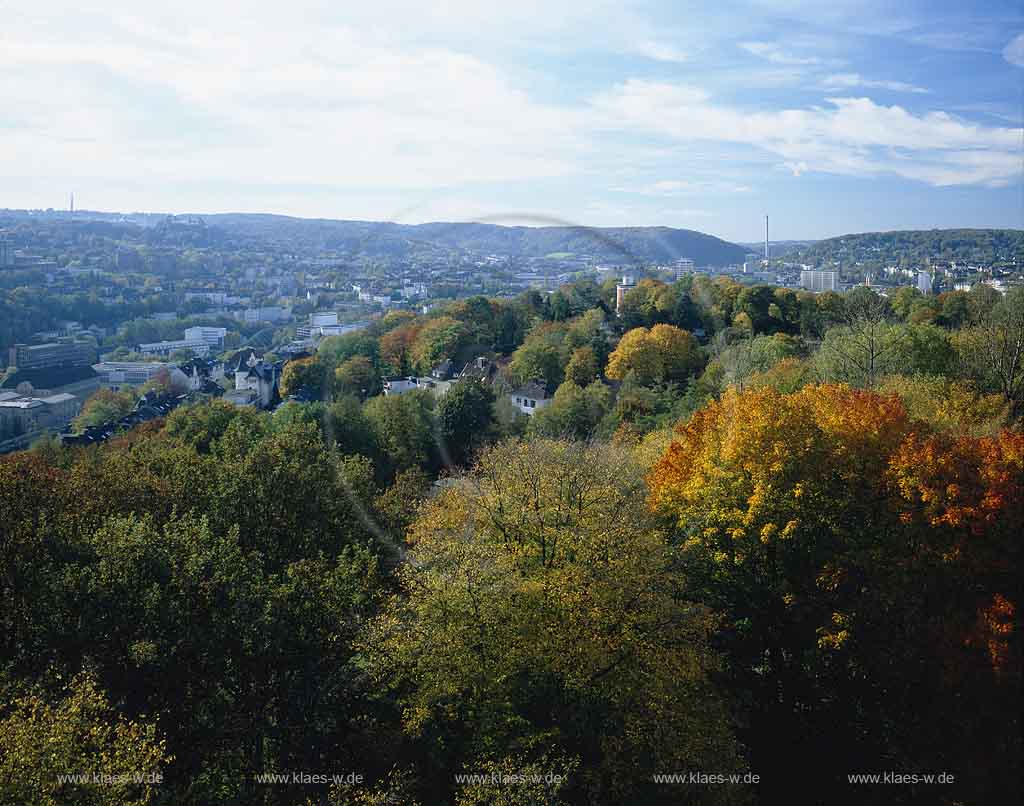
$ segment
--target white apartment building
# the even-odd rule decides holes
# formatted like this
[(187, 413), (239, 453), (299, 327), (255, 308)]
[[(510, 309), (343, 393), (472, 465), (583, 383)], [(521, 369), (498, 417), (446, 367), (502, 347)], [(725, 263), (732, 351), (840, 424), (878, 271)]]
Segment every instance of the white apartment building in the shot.
[(840, 287), (839, 272), (830, 270), (810, 270), (806, 269), (801, 271), (801, 287), (812, 292), (839, 291)]

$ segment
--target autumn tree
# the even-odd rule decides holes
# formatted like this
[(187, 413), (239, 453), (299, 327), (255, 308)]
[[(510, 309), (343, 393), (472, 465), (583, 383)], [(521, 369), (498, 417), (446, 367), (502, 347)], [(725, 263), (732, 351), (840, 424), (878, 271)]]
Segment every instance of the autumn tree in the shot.
[(334, 389), (338, 394), (359, 396), (364, 398), (379, 393), (381, 386), (381, 379), (371, 360), (365, 356), (359, 355), (350, 358), (341, 363), (334, 371)]
[(599, 381), (594, 381), (583, 388), (568, 379), (556, 391), (550, 404), (536, 411), (530, 419), (528, 431), (530, 434), (584, 440), (594, 435), (611, 402), (611, 394), (607, 385)]
[(583, 387), (588, 385), (596, 379), (599, 373), (599, 367), (593, 347), (587, 345), (575, 349), (566, 367), (565, 374), (566, 380), (571, 382), (578, 386)]
[[(516, 755), (516, 764), (537, 762), (550, 753), (562, 769), (576, 766), (563, 795), (572, 802), (617, 803), (624, 799), (652, 803), (673, 802), (678, 794), (651, 781), (652, 771), (690, 766), (728, 770), (740, 767), (723, 709), (706, 675), (713, 661), (704, 637), (711, 622), (706, 611), (687, 603), (681, 579), (672, 571), (672, 551), (645, 504), (642, 471), (623, 450), (538, 439), (501, 445), (484, 454), (475, 472), (430, 501), (410, 532), (411, 557), (399, 573), (407, 595), (394, 597), (365, 640), (378, 679), (401, 699), (406, 733), (452, 751), (421, 770), (423, 780), (433, 782), (435, 800), (453, 787), (453, 771), (478, 769)], [(726, 787), (708, 795), (708, 802), (737, 796)]]
[(133, 410), (136, 400), (136, 396), (132, 390), (118, 391), (107, 389), (100, 389), (86, 400), (79, 415), (73, 420), (72, 425), (75, 431), (80, 432), (90, 427), (100, 426), (115, 422), (123, 418)]
[[(993, 770), (1016, 745), (1005, 725), (996, 729), (986, 716), (1010, 705), (1010, 682), (1019, 676), (1019, 656), (1006, 641), (1020, 592), (1007, 574), (1020, 553), (1011, 534), (1021, 508), (1022, 436), (1008, 432), (978, 439), (959, 432), (937, 432), (909, 415), (899, 398), (835, 386), (810, 386), (788, 396), (767, 388), (728, 391), (685, 423), (651, 476), (653, 506), (675, 518), (686, 574), (705, 604), (724, 615), (716, 639), (728, 658), (729, 687), (743, 703), (754, 767), (778, 771), (765, 795), (789, 791), (792, 765), (815, 774), (815, 793), (842, 792), (851, 757), (866, 769), (894, 758), (921, 768), (958, 769), (965, 791), (982, 802), (1008, 780)], [(985, 684), (962, 689), (963, 675), (984, 676)], [(985, 774), (968, 773), (975, 763), (984, 765)]]
[(325, 361), (318, 356), (314, 356), (305, 358), (289, 361), (282, 371), (279, 383), (280, 396), (285, 397), (296, 394), (300, 390), (305, 390), (319, 400), (330, 390), (331, 382), (329, 375), (329, 369)]
[(513, 383), (521, 384), (533, 379), (543, 379), (550, 388), (555, 388), (560, 384), (564, 376), (564, 367), (568, 360), (565, 343), (568, 328), (566, 324), (543, 322), (532, 328), (522, 345), (514, 352), (508, 369)]
[(650, 329), (636, 328), (627, 332), (609, 358), (606, 373), (610, 379), (621, 380), (631, 373), (640, 384), (649, 384), (666, 381), (683, 381), (701, 366), (702, 359), (696, 339), (689, 333), (673, 326), (661, 324)]
[(410, 323), (391, 330), (380, 337), (380, 355), (388, 370), (392, 374), (402, 376), (409, 375), (413, 371), (412, 351), (418, 335), (420, 327), (418, 323)]
[(64, 686), (60, 696), (53, 703), (37, 692), (20, 695), (0, 710), (0, 802), (28, 806), (62, 806), (73, 803), (101, 806), (145, 806), (157, 802), (166, 765), (171, 760), (153, 722), (127, 720), (114, 709), (90, 673), (82, 671)]
[(410, 354), (414, 366), (421, 374), (427, 374), (438, 364), (444, 360), (453, 358), (461, 347), (465, 345), (470, 336), (469, 328), (462, 322), (450, 316), (439, 316), (427, 321), (418, 332)]
[(440, 461), (439, 438), (434, 412), (435, 401), (433, 395), (424, 390), (413, 390), (400, 395), (378, 396), (367, 401), (363, 410), (375, 441), (386, 460), (390, 473), (414, 467), (432, 470), (436, 469)]

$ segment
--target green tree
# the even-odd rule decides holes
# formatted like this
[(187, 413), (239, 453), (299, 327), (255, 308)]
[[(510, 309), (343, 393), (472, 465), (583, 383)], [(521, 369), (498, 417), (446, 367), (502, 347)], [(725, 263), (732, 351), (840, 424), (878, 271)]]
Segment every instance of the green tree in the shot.
[[(104, 806), (144, 806), (157, 802), (166, 765), (171, 759), (153, 724), (125, 719), (113, 709), (91, 675), (83, 672), (77, 675), (65, 686), (60, 699), (52, 703), (38, 693), (19, 696), (0, 711), (0, 802), (14, 806), (65, 806), (69, 804)], [(77, 781), (61, 782), (61, 776), (77, 776)]]
[(462, 465), (472, 456), (474, 451), (489, 439), (494, 421), (493, 409), (495, 397), (490, 388), (477, 379), (466, 379), (455, 384), (440, 400), (436, 408), (436, 414), (441, 442), (442, 457), (447, 452), (446, 460), (449, 464)]
[(301, 390), (305, 390), (316, 398), (321, 399), (330, 388), (330, 380), (328, 374), (328, 365), (318, 356), (305, 358), (289, 361), (283, 368), (279, 383), (279, 389), (282, 397), (293, 395)]
[(341, 363), (334, 371), (334, 388), (338, 394), (366, 397), (378, 394), (381, 388), (381, 380), (379, 374), (370, 359), (365, 356), (359, 355), (350, 358)]
[(573, 352), (565, 371), (566, 380), (571, 382), (578, 386), (583, 387), (588, 385), (598, 377), (599, 367), (593, 347), (586, 345), (577, 349)]
[(73, 429), (77, 432), (81, 432), (90, 427), (104, 425), (118, 421), (131, 412), (135, 408), (136, 396), (132, 390), (117, 392), (107, 389), (100, 389), (87, 399), (80, 413), (72, 422)]
[[(400, 697), (406, 734), (449, 750), (422, 772), (437, 801), (451, 796), (454, 771), (482, 769), (515, 755), (515, 764), (539, 763), (547, 755), (561, 771), (575, 769), (560, 796), (573, 803), (674, 802), (679, 794), (651, 781), (654, 770), (693, 768), (740, 769), (725, 711), (707, 677), (712, 658), (704, 637), (711, 623), (705, 611), (687, 604), (681, 578), (672, 571), (672, 551), (644, 503), (643, 471), (620, 449), (540, 439), (527, 443), (506, 442), (483, 455), (475, 472), (429, 502), (411, 530), (411, 559), (399, 572), (407, 596), (395, 596), (364, 640), (377, 680)], [(708, 794), (708, 802), (726, 801), (737, 794), (724, 789)]]
[(434, 413), (434, 397), (426, 390), (413, 390), (400, 395), (378, 396), (367, 401), (363, 409), (377, 444), (387, 461), (389, 474), (415, 467), (430, 470), (437, 468), (439, 463), (438, 436)]
[(438, 364), (444, 360), (454, 358), (459, 349), (465, 345), (471, 336), (470, 331), (466, 324), (450, 316), (439, 316), (426, 322), (418, 332), (411, 354), (413, 364), (420, 373), (427, 374)]

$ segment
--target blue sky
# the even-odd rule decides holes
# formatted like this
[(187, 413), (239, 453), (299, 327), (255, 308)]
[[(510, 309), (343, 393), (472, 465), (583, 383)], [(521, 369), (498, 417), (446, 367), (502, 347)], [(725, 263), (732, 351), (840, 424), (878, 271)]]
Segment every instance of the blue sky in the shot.
[(79, 208), (176, 212), (254, 212), (399, 221), (484, 220), (499, 223), (573, 222), (594, 225), (664, 225), (696, 229), (734, 240), (758, 240), (768, 213), (774, 239), (818, 238), (866, 230), (966, 226), (1024, 227), (1023, 175), (1024, 17), (1019, 1), (779, 2), (645, 2), (550, 0), (421, 2), (297, 0), (278, 2), (105, 0), (101, 12), (81, 2), (0, 0), (0, 207), (62, 207), (73, 189)]

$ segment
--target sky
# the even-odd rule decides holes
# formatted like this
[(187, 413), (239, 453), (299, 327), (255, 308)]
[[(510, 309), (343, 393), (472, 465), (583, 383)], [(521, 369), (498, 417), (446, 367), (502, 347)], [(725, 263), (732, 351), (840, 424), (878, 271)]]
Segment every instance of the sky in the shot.
[(737, 241), (760, 241), (769, 214), (772, 240), (823, 238), (851, 232), (934, 227), (1024, 227), (1024, 8), (1018, 0), (778, 1), (474, 0), (292, 0), (275, 2), (106, 0), (102, 3), (0, 1), (0, 208), (66, 208), (72, 190), (79, 209), (181, 213), (250, 212), (416, 223), (427, 221), (682, 227)]

